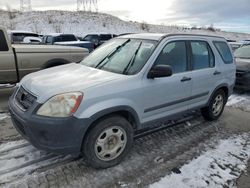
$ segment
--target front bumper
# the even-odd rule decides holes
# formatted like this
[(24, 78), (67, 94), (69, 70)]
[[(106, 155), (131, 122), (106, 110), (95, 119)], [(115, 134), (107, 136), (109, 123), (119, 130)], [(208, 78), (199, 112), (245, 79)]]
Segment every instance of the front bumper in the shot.
[(39, 149), (55, 153), (64, 154), (79, 154), (81, 151), (81, 147), (83, 139), (89, 124), (89, 119), (77, 119), (76, 117), (62, 118), (56, 118), (44, 117), (36, 115), (36, 110), (42, 105), (36, 102), (31, 108), (26, 111), (21, 110), (16, 103), (15, 98), (15, 92), (9, 100), (9, 109), (11, 117), (13, 124), (19, 133), (34, 146)]

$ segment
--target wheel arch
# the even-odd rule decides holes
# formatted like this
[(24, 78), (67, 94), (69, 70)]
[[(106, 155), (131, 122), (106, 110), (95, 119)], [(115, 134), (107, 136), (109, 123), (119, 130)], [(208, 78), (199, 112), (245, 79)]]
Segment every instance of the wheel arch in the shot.
[(68, 60), (60, 58), (54, 58), (56, 59), (52, 59), (46, 62), (41, 68), (42, 69), (50, 68), (53, 67), (61, 65), (64, 65), (70, 63)]
[[(84, 140), (86, 137), (86, 136), (90, 131), (97, 123), (103, 119), (111, 116), (116, 115), (123, 117), (131, 123), (132, 127), (134, 130), (135, 131), (140, 128), (141, 123), (140, 122), (139, 118), (135, 110), (132, 108), (128, 106), (116, 106), (118, 107), (114, 107), (103, 110), (99, 112), (98, 112), (89, 118), (90, 120), (85, 132), (82, 138), (82, 145), (84, 141)], [(82, 146), (81, 147), (82, 149)]]
[(209, 105), (210, 101), (211, 101), (213, 96), (217, 91), (221, 89), (225, 92), (226, 98), (227, 100), (229, 96), (229, 86), (226, 84), (221, 84), (219, 85), (215, 88), (210, 96), (210, 97), (206, 105), (207, 107)]

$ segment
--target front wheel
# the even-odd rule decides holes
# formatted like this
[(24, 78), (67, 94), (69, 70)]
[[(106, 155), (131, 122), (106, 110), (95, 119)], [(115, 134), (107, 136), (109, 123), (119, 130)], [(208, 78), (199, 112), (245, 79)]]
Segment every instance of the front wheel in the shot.
[(219, 90), (215, 92), (210, 101), (208, 106), (204, 108), (201, 109), (201, 112), (203, 116), (205, 119), (210, 121), (217, 120), (221, 115), (224, 109), (225, 103), (226, 105), (227, 99), (225, 93), (223, 90)]
[(129, 151), (132, 146), (133, 140), (133, 129), (130, 123), (124, 118), (120, 116), (111, 116), (97, 122), (94, 126), (88, 133), (85, 138), (83, 144), (83, 153), (89, 165), (95, 168), (108, 168), (113, 166), (121, 162), (121, 161)]

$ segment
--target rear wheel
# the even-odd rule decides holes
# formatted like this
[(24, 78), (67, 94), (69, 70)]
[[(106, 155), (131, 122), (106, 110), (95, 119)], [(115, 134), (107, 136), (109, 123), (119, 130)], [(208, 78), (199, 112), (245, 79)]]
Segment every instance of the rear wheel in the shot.
[(122, 160), (129, 151), (132, 145), (133, 141), (133, 129), (130, 123), (124, 118), (120, 116), (111, 116), (97, 122), (94, 126), (89, 132), (84, 140), (83, 145), (83, 153), (89, 165), (95, 168), (107, 168), (115, 165), (121, 162)]
[(221, 115), (224, 109), (224, 107), (227, 101), (227, 99), (224, 91), (222, 89), (217, 91), (216, 91), (211, 100), (210, 101), (208, 106), (202, 109), (201, 108), (201, 112), (203, 116), (205, 119), (210, 121), (217, 120)]

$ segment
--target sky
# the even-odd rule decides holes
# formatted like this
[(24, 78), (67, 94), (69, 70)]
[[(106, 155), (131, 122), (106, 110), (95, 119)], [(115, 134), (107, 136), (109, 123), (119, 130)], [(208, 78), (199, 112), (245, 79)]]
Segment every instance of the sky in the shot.
[[(199, 27), (202, 26), (210, 26), (212, 23), (214, 27), (224, 30), (250, 33), (250, 0), (97, 0), (99, 12), (109, 13), (125, 20), (137, 21), (155, 24), (174, 25), (186, 26), (190, 27), (195, 26)], [(77, 0), (31, 0), (33, 9), (36, 10), (76, 10), (76, 4)], [(0, 0), (0, 6), (2, 8), (8, 4), (12, 8), (18, 9), (20, 5), (18, 0)]]

